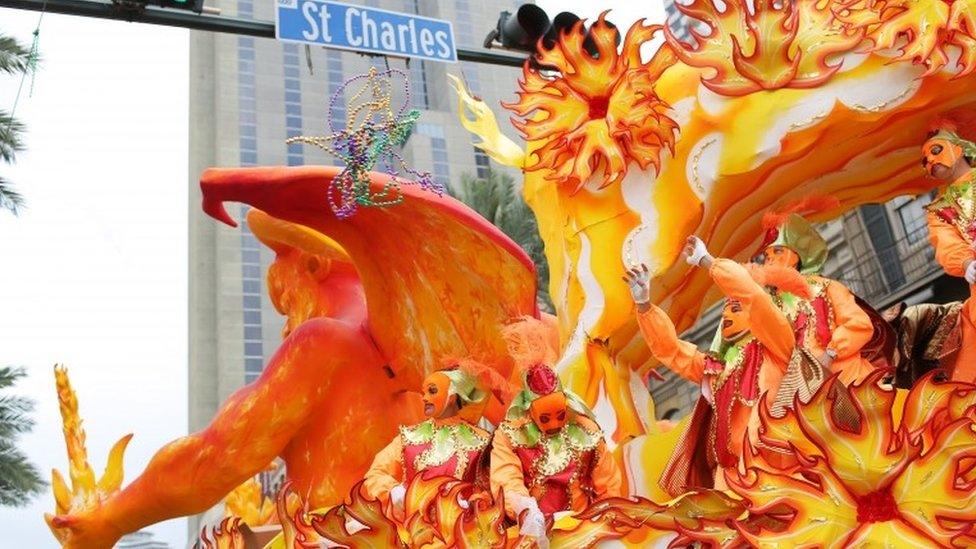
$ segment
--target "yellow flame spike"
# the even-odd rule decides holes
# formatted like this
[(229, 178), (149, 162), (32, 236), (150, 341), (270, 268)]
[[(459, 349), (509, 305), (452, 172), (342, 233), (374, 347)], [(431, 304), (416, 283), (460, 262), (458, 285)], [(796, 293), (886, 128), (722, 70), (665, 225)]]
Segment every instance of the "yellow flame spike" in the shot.
[(45, 520), (55, 537), (63, 546), (70, 547), (80, 546), (75, 536), (89, 532), (91, 516), (85, 517), (85, 513), (92, 514), (114, 493), (118, 491), (123, 481), (123, 459), (125, 450), (133, 435), (126, 435), (116, 442), (110, 450), (104, 472), (98, 481), (88, 459), (85, 434), (79, 413), (77, 396), (71, 386), (66, 369), (61, 365), (56, 365), (54, 371), (65, 440), (69, 461), (70, 489), (61, 472), (52, 469), (52, 489), (55, 501), (55, 514), (45, 514)]
[(52, 469), (52, 489), (55, 499), (57, 515), (67, 513), (70, 507), (72, 495), (70, 489), (68, 488), (62, 475), (57, 469)]
[(106, 466), (103, 474), (98, 483), (98, 491), (102, 493), (108, 493), (116, 491), (120, 488), (124, 478), (123, 463), (124, 452), (133, 435), (129, 434), (123, 437), (115, 443), (109, 453)]
[[(518, 145), (502, 133), (493, 112), (484, 102), (471, 96), (462, 82), (456, 76), (448, 75), (449, 80), (458, 97), (458, 116), (463, 126), (474, 135), (483, 139), (474, 145), (482, 150), (490, 157), (501, 164), (517, 168), (523, 168), (525, 161), (525, 151)], [(473, 118), (468, 118), (469, 111)]]
[(88, 499), (95, 490), (95, 475), (87, 459), (87, 451), (85, 443), (85, 434), (78, 411), (78, 403), (76, 394), (72, 388), (65, 368), (61, 365), (55, 365), (55, 372), (56, 385), (63, 428), (69, 461), (69, 473), (72, 483), (72, 491), (76, 494), (81, 494), (84, 499)]

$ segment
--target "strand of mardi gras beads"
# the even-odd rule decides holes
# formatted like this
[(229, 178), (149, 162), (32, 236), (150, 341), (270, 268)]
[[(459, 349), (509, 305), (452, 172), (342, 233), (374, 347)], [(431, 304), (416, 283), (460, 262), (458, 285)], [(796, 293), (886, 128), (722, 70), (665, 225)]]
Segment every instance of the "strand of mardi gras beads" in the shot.
[[(399, 204), (403, 199), (400, 189), (400, 184), (419, 184), (421, 188), (441, 194), (444, 190), (442, 185), (434, 180), (429, 172), (415, 170), (409, 167), (398, 151), (409, 137), (420, 115), (420, 111), (416, 109), (407, 110), (410, 100), (409, 80), (403, 71), (392, 69), (380, 72), (373, 66), (368, 73), (349, 78), (332, 95), (329, 102), (328, 128), (332, 134), (325, 136), (301, 136), (288, 139), (285, 143), (306, 143), (316, 146), (343, 161), (345, 169), (333, 179), (327, 191), (327, 198), (334, 213), (340, 218), (346, 218), (354, 214), (358, 206), (384, 207)], [(365, 80), (347, 104), (343, 129), (336, 128), (336, 105), (350, 86)], [(379, 163), (384, 164), (389, 177), (382, 187), (374, 192), (371, 186), (370, 173)], [(405, 100), (398, 110), (393, 110), (393, 76), (401, 78)], [(413, 181), (402, 178), (401, 172), (413, 176)]]

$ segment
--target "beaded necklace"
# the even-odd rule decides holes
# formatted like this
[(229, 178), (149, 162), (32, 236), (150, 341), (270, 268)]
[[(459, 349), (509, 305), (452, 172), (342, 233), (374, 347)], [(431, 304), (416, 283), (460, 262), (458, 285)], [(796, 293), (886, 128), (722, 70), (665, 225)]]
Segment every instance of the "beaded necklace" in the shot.
[[(435, 191), (439, 196), (444, 190), (443, 185), (435, 180), (429, 172), (415, 170), (407, 166), (399, 151), (409, 137), (421, 113), (416, 109), (407, 110), (410, 98), (409, 82), (405, 73), (394, 68), (381, 72), (372, 66), (368, 73), (350, 78), (331, 96), (328, 113), (328, 127), (332, 134), (324, 136), (298, 136), (287, 139), (286, 144), (305, 143), (319, 147), (342, 161), (345, 167), (329, 184), (326, 196), (335, 215), (345, 219), (355, 213), (358, 206), (386, 207), (402, 203), (400, 185), (416, 183), (426, 190)], [(339, 111), (337, 104), (349, 87), (365, 80), (344, 108), (347, 115), (341, 128), (337, 128), (333, 114)], [(380, 163), (389, 177), (378, 192), (372, 191), (370, 173)], [(393, 107), (393, 76), (403, 80), (404, 103), (395, 111)], [(415, 181), (401, 177), (403, 173), (413, 177)]]

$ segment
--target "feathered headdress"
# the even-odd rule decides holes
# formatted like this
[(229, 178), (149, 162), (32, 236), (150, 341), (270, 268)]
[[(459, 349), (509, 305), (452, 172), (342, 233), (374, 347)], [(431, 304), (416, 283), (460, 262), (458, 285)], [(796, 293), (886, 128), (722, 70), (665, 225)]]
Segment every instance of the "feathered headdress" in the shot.
[(943, 114), (936, 118), (930, 126), (926, 139), (942, 138), (960, 147), (963, 151), (963, 155), (971, 162), (976, 161), (976, 121), (976, 112), (969, 110), (961, 110)]
[(501, 331), (507, 345), (509, 353), (516, 365), (522, 373), (524, 389), (515, 397), (507, 414), (507, 419), (514, 419), (526, 415), (530, 404), (537, 398), (559, 391), (565, 394), (569, 408), (579, 414), (592, 418), (592, 411), (577, 395), (563, 388), (558, 376), (552, 367), (558, 359), (558, 344), (553, 330), (541, 320), (526, 316), (503, 327)]
[(768, 211), (762, 218), (762, 226), (765, 232), (763, 240), (756, 254), (762, 253), (767, 247), (777, 245), (787, 247), (799, 255), (801, 263), (800, 271), (805, 274), (814, 274), (820, 271), (827, 259), (828, 249), (826, 242), (806, 218), (818, 215), (838, 207), (840, 203), (838, 199), (832, 196), (812, 195)]

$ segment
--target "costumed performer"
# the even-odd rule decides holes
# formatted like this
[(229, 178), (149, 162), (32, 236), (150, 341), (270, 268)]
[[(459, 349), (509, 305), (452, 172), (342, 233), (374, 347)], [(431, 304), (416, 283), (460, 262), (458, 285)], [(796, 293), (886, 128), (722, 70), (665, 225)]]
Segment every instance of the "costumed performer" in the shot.
[(506, 416), (494, 433), (490, 477), (493, 495), (501, 493), (509, 516), (519, 522), (521, 535), (535, 539), (541, 548), (548, 547), (547, 524), (555, 513), (563, 511), (580, 511), (599, 499), (620, 496), (622, 488), (621, 473), (606, 445), (604, 434), (595, 421), (593, 413), (577, 395), (563, 388), (552, 366), (557, 358), (556, 348), (549, 344), (548, 329), (542, 321), (527, 318), (506, 326), (504, 331), (513, 358), (523, 372), (523, 389), (515, 398)]
[(754, 444), (758, 442), (759, 417), (754, 408), (763, 392), (769, 394), (767, 402), (774, 402), (774, 414), (779, 415), (783, 406), (791, 404), (797, 387), (784, 387), (790, 394), (778, 395), (790, 359), (795, 356), (795, 337), (793, 325), (767, 292), (767, 286), (809, 299), (809, 289), (801, 275), (793, 269), (775, 265), (745, 267), (728, 259), (712, 259), (699, 239), (691, 237), (688, 243), (697, 243), (686, 250), (690, 263), (707, 268), (712, 278), (727, 297), (715, 343), (709, 353), (702, 352), (693, 344), (678, 338), (674, 325), (664, 311), (650, 302), (650, 273), (645, 265), (629, 270), (625, 278), (637, 307), (638, 325), (652, 355), (675, 373), (701, 386), (701, 396), (658, 483), (673, 497), (697, 488), (726, 488), (721, 469), (735, 467), (739, 462), (747, 433)]
[[(963, 277), (970, 286), (970, 296), (976, 280), (976, 172), (972, 167), (976, 159), (976, 143), (960, 136), (961, 130), (951, 119), (938, 120), (923, 147), (923, 165), (928, 175), (939, 180), (944, 184), (935, 200), (926, 207), (930, 241), (935, 249), (935, 258), (949, 275)], [(949, 345), (953, 352), (940, 358), (941, 364), (954, 381), (976, 382), (976, 302), (970, 297), (963, 304), (951, 333), (959, 344)]]
[[(476, 489), (484, 491), (488, 488), (487, 465), (491, 433), (477, 425), (483, 416), (498, 424), (504, 411), (501, 401), (511, 400), (507, 382), (495, 371), (471, 359), (457, 361), (449, 361), (450, 365), (427, 376), (422, 384), (422, 398), (426, 420), (414, 425), (400, 427), (400, 432), (374, 459), (364, 478), (363, 491), (368, 496), (381, 501), (390, 511), (391, 519), (404, 520), (405, 497), (409, 484), (420, 474), (425, 480), (443, 475), (476, 485)], [(468, 502), (462, 500), (461, 507), (466, 507)]]
[(888, 328), (881, 316), (875, 313), (877, 323), (865, 310), (870, 306), (859, 302), (848, 288), (839, 282), (819, 275), (828, 257), (828, 244), (811, 223), (796, 212), (817, 213), (834, 207), (837, 203), (834, 198), (809, 197), (779, 210), (767, 212), (761, 221), (766, 234), (752, 262), (764, 265), (779, 265), (794, 269), (803, 275), (810, 289), (811, 299), (799, 299), (779, 292), (774, 297), (803, 336), (798, 338), (797, 345), (810, 352), (818, 362), (832, 372), (839, 374), (840, 381), (847, 385), (862, 380), (875, 369), (865, 355), (875, 355), (882, 352), (871, 347), (884, 338), (875, 339), (876, 323), (879, 330)]

